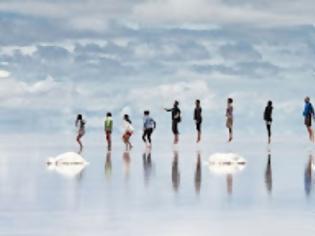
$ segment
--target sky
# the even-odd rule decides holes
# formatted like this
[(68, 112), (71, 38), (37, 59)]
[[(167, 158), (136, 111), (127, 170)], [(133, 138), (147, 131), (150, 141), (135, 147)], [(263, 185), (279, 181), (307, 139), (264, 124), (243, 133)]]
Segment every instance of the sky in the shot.
[(0, 0), (0, 133), (33, 133), (72, 132), (76, 115), (81, 112), (87, 121), (87, 131), (92, 132), (102, 129), (104, 116), (108, 110), (114, 114), (115, 130), (120, 130), (122, 114), (129, 113), (137, 129), (141, 129), (143, 111), (149, 109), (158, 124), (158, 129), (165, 130), (170, 128), (170, 114), (163, 112), (162, 107), (171, 107), (175, 99), (179, 100), (183, 115), (182, 132), (190, 132), (193, 127), (192, 113), (195, 99), (201, 99), (204, 116), (204, 128), (211, 132), (218, 132), (224, 129), (226, 98), (234, 97), (235, 121), (236, 129), (248, 133), (255, 133), (264, 129), (262, 114), (268, 100), (274, 101), (274, 125), (280, 134), (292, 134), (304, 131), (302, 112), (304, 97), (314, 95), (315, 60), (315, 3), (311, 0), (290, 1), (280, 0), (136, 0), (54, 0)]

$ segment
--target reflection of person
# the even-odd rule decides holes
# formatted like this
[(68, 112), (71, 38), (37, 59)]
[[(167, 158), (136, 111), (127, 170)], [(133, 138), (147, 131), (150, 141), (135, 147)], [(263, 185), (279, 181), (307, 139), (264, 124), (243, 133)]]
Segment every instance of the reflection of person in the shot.
[(106, 136), (107, 146), (109, 152), (111, 149), (112, 144), (111, 137), (111, 136), (113, 125), (112, 115), (109, 111), (106, 116), (106, 118), (104, 124), (104, 128)]
[(172, 182), (174, 191), (177, 192), (179, 188), (180, 180), (180, 175), (178, 163), (178, 152), (176, 151), (174, 151), (174, 158), (172, 164)]
[(200, 100), (196, 100), (195, 103), (196, 106), (194, 112), (194, 120), (196, 124), (197, 136), (197, 143), (201, 141), (201, 131), (202, 115), (202, 109), (200, 104)]
[(232, 194), (233, 190), (233, 176), (232, 174), (228, 174), (226, 177), (226, 185), (228, 194)]
[(153, 131), (156, 127), (156, 123), (150, 116), (150, 112), (148, 111), (144, 111), (143, 126), (143, 134), (142, 138), (145, 143), (148, 141), (149, 143), (150, 146), (151, 144), (151, 136), (153, 132)]
[(306, 166), (304, 177), (304, 186), (306, 195), (309, 196), (311, 194), (312, 190), (313, 179), (312, 174), (312, 166), (313, 158), (312, 153), (309, 158), (308, 162)]
[(112, 172), (112, 166), (111, 157), (111, 153), (109, 150), (106, 155), (105, 170), (105, 176), (110, 177)]
[(271, 154), (268, 154), (268, 159), (266, 168), (265, 173), (265, 180), (266, 188), (269, 194), (270, 193), (272, 192), (272, 176), (271, 159)]
[(232, 194), (233, 190), (233, 176), (232, 174), (228, 174), (226, 177), (227, 186), (227, 190), (228, 194)]
[(228, 142), (231, 142), (233, 138), (233, 100), (232, 98), (228, 98), (227, 102), (226, 117), (226, 127), (228, 128), (229, 132), (229, 137)]
[(305, 100), (305, 105), (303, 113), (304, 119), (304, 123), (307, 128), (307, 129), (309, 136), (310, 141), (313, 142), (315, 141), (314, 136), (314, 132), (312, 128), (312, 120), (314, 117), (314, 109), (309, 97), (306, 97)]
[(174, 136), (174, 144), (177, 144), (179, 140), (179, 136), (178, 125), (181, 121), (181, 112), (179, 108), (179, 102), (175, 100), (173, 108), (169, 109), (164, 109), (168, 112), (172, 112), (172, 129)]
[(85, 132), (85, 126), (86, 122), (83, 118), (81, 114), (78, 114), (75, 122), (75, 126), (76, 126), (78, 130), (77, 131), (77, 136), (76, 140), (80, 146), (79, 154), (80, 153), (81, 153), (83, 149), (83, 144), (82, 146), (81, 138), (84, 136)]
[(264, 119), (266, 123), (266, 126), (268, 134), (268, 142), (270, 145), (271, 141), (271, 132), (272, 116), (273, 107), (272, 105), (272, 101), (268, 101), (268, 103), (265, 109), (264, 114)]
[(151, 156), (151, 152), (146, 152), (144, 153), (143, 154), (143, 160), (144, 174), (145, 184), (148, 185), (150, 178), (152, 170), (152, 163)]
[(200, 152), (198, 152), (197, 157), (196, 167), (195, 172), (195, 189), (196, 193), (200, 193), (201, 185), (202, 174), (201, 167), (201, 157)]
[(133, 147), (130, 141), (130, 137), (132, 136), (134, 129), (132, 125), (132, 123), (129, 117), (129, 115), (125, 114), (123, 118), (124, 124), (124, 132), (122, 137), (124, 144), (125, 142), (126, 147), (126, 151), (130, 150)]
[(131, 163), (130, 153), (126, 151), (123, 154), (124, 167), (125, 175), (128, 179), (129, 176), (130, 170), (130, 161)]

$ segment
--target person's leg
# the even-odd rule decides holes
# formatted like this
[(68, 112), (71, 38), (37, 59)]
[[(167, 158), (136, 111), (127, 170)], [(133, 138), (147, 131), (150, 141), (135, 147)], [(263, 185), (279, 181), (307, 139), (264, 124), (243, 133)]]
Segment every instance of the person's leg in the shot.
[(270, 145), (271, 141), (271, 124), (269, 123), (267, 123), (268, 139), (268, 142)]
[(81, 153), (83, 149), (83, 146), (81, 140), (80, 140), (82, 136), (81, 134), (78, 134), (77, 139), (76, 139), (80, 147), (79, 153)]
[(130, 141), (130, 138), (132, 134), (130, 133), (128, 133), (127, 137), (127, 141), (129, 148), (129, 150), (131, 150), (133, 146)]
[(177, 136), (176, 131), (176, 122), (174, 121), (172, 121), (172, 130), (174, 137), (174, 145), (176, 142), (176, 134)]
[(311, 142), (314, 142), (314, 132), (312, 128), (312, 126), (308, 126), (307, 129), (309, 134), (309, 138)]
[(179, 135), (178, 126), (178, 122), (174, 122), (175, 124), (175, 137), (174, 144), (177, 144), (179, 140)]
[(143, 142), (147, 143), (145, 142), (147, 142), (146, 138), (147, 134), (147, 129), (144, 129), (142, 137)]
[(111, 133), (112, 132), (108, 132), (108, 150), (111, 151), (112, 146)]
[(150, 145), (151, 143), (151, 137), (153, 130), (151, 127), (150, 129), (148, 129), (147, 133), (147, 137)]
[(233, 138), (233, 132), (232, 127), (233, 126), (229, 127), (229, 140), (227, 141), (231, 142)]
[(197, 143), (201, 141), (201, 123), (198, 122), (196, 125), (197, 133)]

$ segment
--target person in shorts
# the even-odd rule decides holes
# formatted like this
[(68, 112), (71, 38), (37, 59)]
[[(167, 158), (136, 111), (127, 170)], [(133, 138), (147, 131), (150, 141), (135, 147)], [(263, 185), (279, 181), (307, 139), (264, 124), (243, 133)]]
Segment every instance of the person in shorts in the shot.
[(132, 125), (132, 123), (130, 119), (128, 114), (125, 114), (123, 118), (124, 126), (124, 132), (122, 137), (124, 144), (125, 142), (126, 147), (126, 151), (127, 151), (131, 150), (133, 146), (132, 145), (130, 141), (130, 137), (133, 135), (134, 129)]

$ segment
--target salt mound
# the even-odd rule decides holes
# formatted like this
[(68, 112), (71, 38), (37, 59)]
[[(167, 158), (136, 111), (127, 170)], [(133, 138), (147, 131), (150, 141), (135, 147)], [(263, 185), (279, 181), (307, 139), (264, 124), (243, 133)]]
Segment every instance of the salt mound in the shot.
[(212, 155), (211, 155), (208, 160), (208, 164), (210, 171), (211, 171), (217, 174), (233, 174), (237, 172), (241, 171), (245, 168), (246, 162), (244, 158), (237, 154), (233, 153), (216, 153)]

